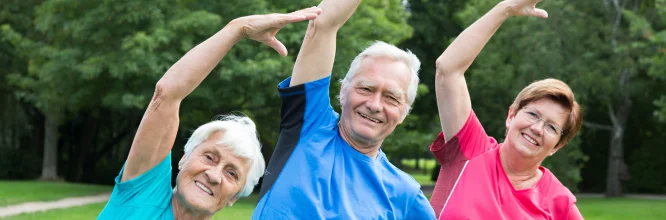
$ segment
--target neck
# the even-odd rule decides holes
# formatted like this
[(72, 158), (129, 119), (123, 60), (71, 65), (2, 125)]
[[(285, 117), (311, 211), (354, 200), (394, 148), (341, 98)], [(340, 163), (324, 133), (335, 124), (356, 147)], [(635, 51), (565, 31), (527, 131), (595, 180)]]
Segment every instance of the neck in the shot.
[(517, 153), (511, 152), (510, 147), (500, 147), (500, 161), (507, 175), (512, 182), (519, 182), (526, 181), (538, 176), (539, 168), (541, 161), (536, 161), (529, 159), (523, 158)]
[(375, 142), (372, 142), (360, 140), (356, 140), (350, 137), (347, 133), (342, 124), (343, 123), (339, 123), (339, 131), (341, 135), (342, 138), (353, 148), (357, 151), (375, 160), (378, 155), (380, 147), (383, 141), (383, 140)]
[(172, 208), (174, 216), (174, 219), (197, 219), (206, 220), (211, 219), (212, 215), (196, 212), (194, 210), (190, 209), (180, 201), (178, 198), (175, 187), (173, 192), (174, 192), (172, 196)]

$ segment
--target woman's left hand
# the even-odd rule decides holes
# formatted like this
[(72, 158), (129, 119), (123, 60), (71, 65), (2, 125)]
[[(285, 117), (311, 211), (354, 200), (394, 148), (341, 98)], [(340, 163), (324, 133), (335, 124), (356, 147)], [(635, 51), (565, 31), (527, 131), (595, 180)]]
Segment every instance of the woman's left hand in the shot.
[(239, 25), (239, 34), (244, 37), (260, 42), (269, 46), (276, 50), (280, 55), (285, 56), (287, 55), (287, 49), (275, 36), (279, 30), (288, 24), (308, 20), (312, 20), (318, 17), (322, 10), (316, 7), (312, 7), (286, 14), (277, 14), (255, 15), (243, 17), (234, 20), (233, 22)]
[(502, 3), (508, 4), (510, 8), (510, 16), (531, 16), (543, 18), (547, 18), (548, 14), (545, 10), (536, 8), (536, 4), (540, 3), (543, 0), (506, 0)]

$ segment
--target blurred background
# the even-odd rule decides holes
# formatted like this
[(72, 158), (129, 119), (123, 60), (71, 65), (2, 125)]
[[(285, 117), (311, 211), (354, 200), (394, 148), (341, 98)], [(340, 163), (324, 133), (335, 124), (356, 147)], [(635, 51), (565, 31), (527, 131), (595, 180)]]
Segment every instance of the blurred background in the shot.
[[(234, 18), (259, 13), (283, 13), (317, 5), (319, 0), (172, 0), (132, 1), (2, 0), (0, 11), (0, 218), (4, 207), (35, 201), (55, 201), (65, 198), (108, 193), (126, 158), (134, 135), (158, 80), (166, 70), (190, 49), (216, 32)], [(533, 81), (551, 77), (562, 80), (571, 86), (584, 111), (584, 127), (575, 139), (544, 163), (569, 189), (578, 195), (580, 210), (587, 219), (666, 219), (666, 99), (666, 0), (588, 0), (580, 1), (546, 0), (538, 6), (549, 12), (549, 19), (512, 18), (505, 22), (466, 74), (474, 109), (489, 134), (502, 141), (508, 108), (519, 91)], [(412, 51), (422, 60), (418, 97), (409, 116), (384, 143), (382, 148), (393, 163), (411, 174), (421, 183), (426, 194), (431, 193), (438, 167), (427, 147), (440, 131), (434, 89), (435, 60), (461, 31), (499, 2), (494, 0), (365, 0), (355, 14), (339, 33), (331, 94), (334, 107), (338, 109), (339, 79), (343, 77), (352, 59), (375, 40), (382, 40)], [(268, 47), (246, 39), (236, 45), (202, 84), (181, 104), (179, 133), (173, 149), (173, 158), (180, 158), (186, 140), (193, 130), (220, 114), (238, 111), (249, 115), (257, 124), (265, 158), (269, 159), (277, 140), (280, 103), (276, 90), (277, 83), (289, 76), (307, 25), (303, 22), (283, 28), (278, 35), (291, 54), (284, 58)], [(98, 202), (82, 206), (10, 216), (15, 219), (94, 219), (106, 202)], [(248, 219), (256, 202), (255, 195), (218, 214), (216, 218)]]

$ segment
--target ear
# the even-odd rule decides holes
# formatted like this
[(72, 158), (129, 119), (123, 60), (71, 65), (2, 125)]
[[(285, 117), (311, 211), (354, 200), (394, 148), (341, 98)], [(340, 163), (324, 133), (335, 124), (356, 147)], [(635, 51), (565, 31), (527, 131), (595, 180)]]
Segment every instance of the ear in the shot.
[(549, 156), (552, 156), (553, 155), (560, 149), (565, 145), (562, 144), (558, 144), (558, 145), (554, 147), (554, 148), (550, 150)]
[(343, 107), (344, 99), (345, 99), (344, 92), (345, 92), (344, 89), (345, 88), (343, 83), (340, 88), (339, 96), (340, 106)]
[(506, 125), (506, 130), (508, 130), (508, 128), (512, 121), (515, 117), (516, 113), (513, 108), (509, 108), (508, 114), (505, 125)]
[(230, 207), (240, 198), (237, 196), (235, 196), (231, 198), (227, 204), (228, 207)]
[(184, 165), (186, 161), (186, 155), (183, 155), (179, 161), (178, 166), (178, 170), (182, 170), (182, 168)]

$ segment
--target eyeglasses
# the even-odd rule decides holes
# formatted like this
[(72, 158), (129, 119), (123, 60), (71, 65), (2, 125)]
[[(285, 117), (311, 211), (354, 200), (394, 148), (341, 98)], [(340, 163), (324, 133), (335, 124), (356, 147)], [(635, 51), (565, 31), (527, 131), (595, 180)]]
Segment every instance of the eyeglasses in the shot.
[(535, 124), (544, 121), (544, 122), (543, 126), (543, 130), (549, 135), (556, 137), (562, 135), (563, 135), (563, 130), (560, 128), (555, 124), (551, 122), (547, 122), (539, 115), (537, 111), (529, 107), (524, 107), (522, 111), (524, 115), (526, 120), (530, 123)]

